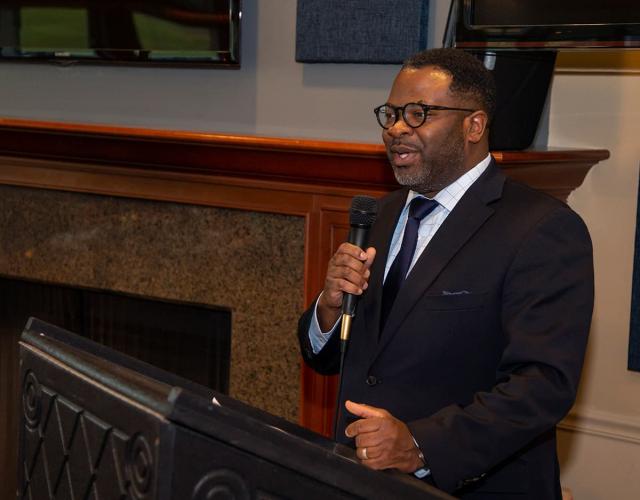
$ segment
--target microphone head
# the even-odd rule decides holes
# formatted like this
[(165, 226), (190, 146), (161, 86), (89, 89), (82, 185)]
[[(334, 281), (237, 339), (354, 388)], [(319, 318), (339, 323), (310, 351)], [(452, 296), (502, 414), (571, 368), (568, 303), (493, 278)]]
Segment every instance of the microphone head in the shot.
[(376, 199), (370, 196), (362, 195), (353, 197), (350, 212), (350, 226), (370, 227), (376, 219), (377, 215), (377, 209), (378, 205)]

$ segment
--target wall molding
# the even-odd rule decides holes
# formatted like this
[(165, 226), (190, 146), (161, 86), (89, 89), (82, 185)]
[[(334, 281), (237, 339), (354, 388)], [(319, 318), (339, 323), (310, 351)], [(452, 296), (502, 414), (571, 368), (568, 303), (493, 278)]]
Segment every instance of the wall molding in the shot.
[[(233, 177), (244, 180), (260, 179), (327, 187), (339, 187), (390, 191), (397, 187), (392, 171), (389, 167), (384, 148), (381, 144), (355, 143), (286, 138), (250, 136), (50, 122), (0, 118), (0, 155), (106, 165), (111, 167), (143, 169), (155, 173), (166, 171), (184, 174), (197, 173), (205, 175)], [(600, 149), (569, 149), (551, 148), (520, 151), (492, 151), (495, 160), (508, 176), (563, 199), (580, 184), (593, 165), (608, 158), (610, 152)]]
[(577, 410), (569, 413), (565, 418), (558, 426), (559, 429), (566, 431), (596, 436), (614, 440), (627, 442), (640, 445), (640, 415), (636, 418), (625, 415), (595, 410)]

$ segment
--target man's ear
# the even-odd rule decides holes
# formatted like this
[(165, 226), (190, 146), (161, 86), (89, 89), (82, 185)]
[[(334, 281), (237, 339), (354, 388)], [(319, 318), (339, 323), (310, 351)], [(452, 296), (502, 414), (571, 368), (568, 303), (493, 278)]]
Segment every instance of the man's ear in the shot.
[(465, 119), (465, 125), (466, 137), (469, 142), (474, 143), (479, 143), (485, 134), (486, 134), (488, 125), (488, 117), (485, 111), (480, 110), (468, 115)]

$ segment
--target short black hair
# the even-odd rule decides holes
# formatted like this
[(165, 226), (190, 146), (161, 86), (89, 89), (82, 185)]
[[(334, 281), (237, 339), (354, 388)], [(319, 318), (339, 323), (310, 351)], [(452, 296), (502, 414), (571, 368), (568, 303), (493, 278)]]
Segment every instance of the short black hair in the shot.
[(446, 48), (424, 50), (406, 59), (401, 69), (413, 68), (417, 69), (429, 66), (436, 66), (450, 75), (452, 79), (450, 89), (451, 93), (467, 96), (476, 101), (487, 114), (491, 124), (495, 113), (496, 101), (496, 88), (493, 76), (490, 72), (477, 57), (460, 49)]

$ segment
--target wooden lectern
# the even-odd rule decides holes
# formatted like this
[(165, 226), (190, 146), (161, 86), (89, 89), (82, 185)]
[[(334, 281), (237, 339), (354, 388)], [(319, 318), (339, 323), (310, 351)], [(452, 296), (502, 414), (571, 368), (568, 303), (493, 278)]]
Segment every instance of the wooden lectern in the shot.
[(32, 499), (143, 499), (174, 500), (298, 498), (308, 500), (364, 498), (381, 499), (449, 499), (448, 495), (408, 475), (370, 470), (358, 463), (353, 450), (296, 425), (64, 330), (32, 318), (25, 327), (20, 344), (20, 372), (22, 383), (22, 414), (20, 432), (18, 497)]

